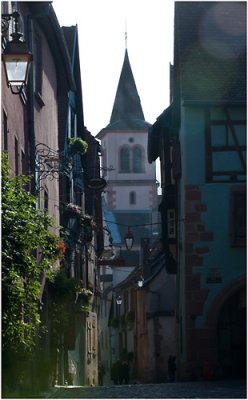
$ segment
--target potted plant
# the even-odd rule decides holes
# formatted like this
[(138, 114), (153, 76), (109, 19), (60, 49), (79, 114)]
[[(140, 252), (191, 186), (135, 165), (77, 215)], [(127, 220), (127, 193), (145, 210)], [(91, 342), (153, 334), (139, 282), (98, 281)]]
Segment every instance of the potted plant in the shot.
[(72, 137), (74, 138), (70, 138), (69, 143), (69, 151), (71, 155), (78, 153), (79, 153), (82, 155), (86, 153), (88, 148), (88, 146), (87, 142), (82, 139), (83, 138), (77, 137)]

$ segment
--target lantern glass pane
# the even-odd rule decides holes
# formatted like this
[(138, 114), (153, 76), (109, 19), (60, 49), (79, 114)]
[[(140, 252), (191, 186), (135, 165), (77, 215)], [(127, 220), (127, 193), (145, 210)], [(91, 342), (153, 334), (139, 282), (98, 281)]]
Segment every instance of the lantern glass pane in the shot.
[(138, 282), (138, 287), (143, 287), (144, 281), (145, 280), (142, 279), (138, 280), (137, 284)]
[(133, 238), (129, 237), (131, 238), (126, 237), (125, 240), (126, 245), (127, 249), (131, 249), (133, 244)]
[(13, 85), (21, 85), (25, 82), (28, 64), (28, 57), (23, 57), (13, 56), (11, 57), (6, 57), (5, 59), (5, 63), (8, 82)]

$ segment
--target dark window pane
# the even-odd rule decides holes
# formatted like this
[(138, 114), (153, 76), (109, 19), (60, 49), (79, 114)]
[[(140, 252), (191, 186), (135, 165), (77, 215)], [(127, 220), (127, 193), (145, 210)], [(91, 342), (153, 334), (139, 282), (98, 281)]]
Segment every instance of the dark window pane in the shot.
[(122, 147), (120, 150), (120, 172), (130, 172), (130, 153), (129, 148), (125, 147)]
[(133, 150), (133, 172), (142, 172), (142, 151), (140, 147), (134, 147)]

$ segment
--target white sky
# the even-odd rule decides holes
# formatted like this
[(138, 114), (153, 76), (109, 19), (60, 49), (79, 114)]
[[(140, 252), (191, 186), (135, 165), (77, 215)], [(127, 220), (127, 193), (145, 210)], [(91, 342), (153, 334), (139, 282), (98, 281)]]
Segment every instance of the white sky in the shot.
[(79, 1), (73, 0), (53, 0), (53, 6), (61, 26), (78, 25), (81, 74), (85, 125), (94, 136), (109, 123), (125, 52), (125, 30), (127, 30), (127, 46), (130, 62), (146, 121), (153, 124), (156, 119), (169, 104), (169, 64), (173, 62), (173, 37), (174, 15), (174, 0), (83, 0)]

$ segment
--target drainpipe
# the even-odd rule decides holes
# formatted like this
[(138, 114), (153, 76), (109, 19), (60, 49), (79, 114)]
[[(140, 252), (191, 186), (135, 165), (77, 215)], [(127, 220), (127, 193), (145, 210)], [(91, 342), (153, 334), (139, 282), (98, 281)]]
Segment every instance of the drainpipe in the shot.
[[(28, 128), (29, 132), (30, 152), (30, 167), (32, 175), (31, 180), (31, 192), (34, 196), (36, 193), (35, 170), (35, 134), (34, 111), (34, 84), (33, 80), (34, 74), (34, 67), (32, 62), (30, 66), (28, 85), (28, 98), (27, 102), (28, 106)], [(33, 54), (33, 24), (32, 17), (28, 16), (27, 20), (28, 32), (28, 36), (27, 40), (29, 49)]]

